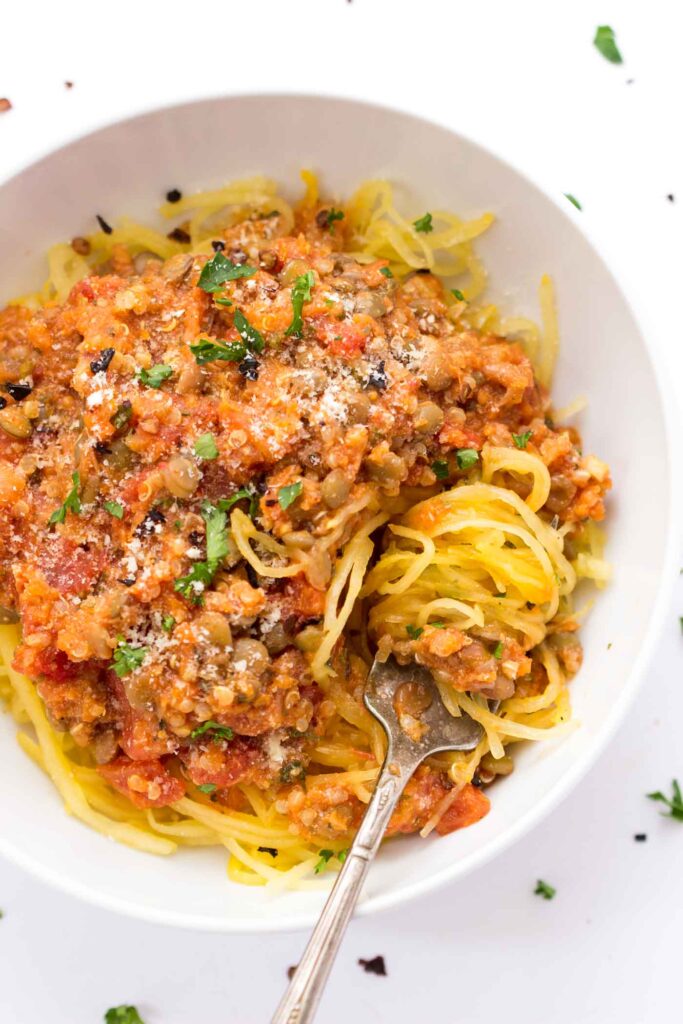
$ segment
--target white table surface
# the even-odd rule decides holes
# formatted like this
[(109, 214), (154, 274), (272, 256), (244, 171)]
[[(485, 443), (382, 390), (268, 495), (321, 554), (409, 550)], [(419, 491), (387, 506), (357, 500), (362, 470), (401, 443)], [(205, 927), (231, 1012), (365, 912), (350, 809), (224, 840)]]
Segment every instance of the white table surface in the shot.
[[(604, 0), (600, 3), (492, 0), (240, 0), (187, 3), (120, 0), (117, 4), (37, 1), (4, 7), (0, 51), (0, 95), (11, 98), (13, 110), (0, 116), (0, 179), (21, 160), (96, 123), (177, 99), (248, 89), (312, 90), (358, 95), (415, 110), (471, 133), (557, 190), (579, 196), (588, 224), (617, 253), (618, 268), (648, 314), (652, 344), (669, 363), (680, 398), (683, 362), (680, 311), (683, 186), (681, 127), (683, 18), (679, 2)], [(324, 1024), (424, 1021), (526, 1024), (642, 1024), (683, 1019), (680, 989), (683, 891), (683, 826), (662, 817), (644, 794), (683, 776), (680, 590), (657, 656), (627, 721), (594, 770), (559, 809), (500, 859), (460, 882), (413, 904), (352, 925), (319, 1015)], [(0, 862), (0, 1019), (15, 1024), (96, 1024), (110, 1005), (136, 1003), (147, 1024), (265, 1024), (305, 939), (303, 934), (235, 937), (166, 930), (96, 910), (46, 888), (8, 863)], [(626, 64), (610, 66), (591, 45), (596, 23), (613, 24)], [(387, 958), (388, 978), (365, 974), (355, 960), (381, 953)], [(558, 887), (554, 902), (531, 894), (538, 876)], [(647, 832), (647, 843), (635, 843), (635, 832)]]

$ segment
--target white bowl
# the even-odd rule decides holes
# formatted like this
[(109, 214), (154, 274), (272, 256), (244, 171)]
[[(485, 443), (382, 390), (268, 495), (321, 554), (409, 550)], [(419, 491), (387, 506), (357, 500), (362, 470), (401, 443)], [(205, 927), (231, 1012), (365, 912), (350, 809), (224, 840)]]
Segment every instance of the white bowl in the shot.
[[(319, 170), (326, 193), (346, 197), (362, 179), (384, 175), (402, 187), (408, 213), (441, 206), (469, 214), (491, 209), (499, 220), (479, 245), (491, 275), (491, 294), (506, 310), (537, 315), (537, 286), (542, 272), (551, 272), (558, 292), (562, 345), (553, 394), (559, 406), (581, 394), (590, 400), (579, 421), (588, 448), (610, 463), (616, 488), (609, 504), (609, 558), (614, 567), (614, 582), (598, 599), (583, 632), (585, 664), (572, 686), (574, 710), (581, 727), (558, 745), (528, 745), (517, 750), (515, 774), (493, 788), (491, 813), (478, 825), (441, 839), (395, 841), (383, 850), (372, 869), (360, 913), (388, 907), (461, 876), (501, 851), (558, 803), (595, 760), (627, 708), (652, 647), (666, 603), (665, 567), (673, 564), (673, 476), (666, 408), (646, 344), (627, 302), (601, 258), (579, 227), (581, 216), (560, 196), (558, 202), (494, 155), (449, 130), (392, 110), (340, 99), (280, 95), (213, 99), (156, 111), (98, 130), (48, 155), (0, 186), (0, 278), (3, 301), (43, 278), (45, 248), (53, 242), (92, 231), (95, 212), (111, 219), (125, 213), (148, 221), (168, 188), (179, 187), (186, 193), (254, 173), (267, 173), (296, 195), (302, 189), (297, 174), (303, 165)], [(0, 720), (2, 771), (0, 775), (0, 851), (44, 880), (102, 906), (152, 921), (224, 931), (267, 931), (311, 924), (322, 904), (322, 893), (291, 893), (268, 899), (260, 889), (236, 886), (225, 878), (225, 856), (218, 850), (187, 850), (165, 859), (142, 854), (102, 838), (66, 815), (50, 782), (19, 749), (9, 715)]]

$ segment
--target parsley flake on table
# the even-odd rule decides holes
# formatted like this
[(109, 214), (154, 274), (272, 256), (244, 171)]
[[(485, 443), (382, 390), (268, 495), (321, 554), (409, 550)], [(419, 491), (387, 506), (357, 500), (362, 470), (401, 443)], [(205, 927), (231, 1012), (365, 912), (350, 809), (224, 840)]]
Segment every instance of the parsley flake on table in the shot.
[(532, 435), (532, 431), (530, 430), (523, 433), (519, 434), (512, 433), (512, 438), (515, 446), (519, 449), (526, 449), (528, 442)]
[(292, 320), (285, 332), (286, 336), (300, 337), (303, 329), (303, 319), (302, 312), (304, 303), (311, 300), (312, 289), (315, 283), (315, 278), (313, 272), (309, 270), (304, 274), (297, 277), (292, 288), (291, 296), (293, 312)]
[(569, 193), (564, 193), (564, 195), (575, 208), (580, 211), (582, 210), (582, 206), (580, 202), (576, 198), (576, 197)]
[(475, 465), (479, 458), (479, 454), (476, 449), (466, 448), (456, 449), (456, 458), (458, 466), (461, 470), (465, 470), (469, 469)]
[(678, 780), (672, 780), (672, 797), (668, 798), (661, 791), (657, 791), (647, 794), (649, 799), (663, 803), (669, 808), (669, 812), (661, 812), (663, 816), (670, 817), (679, 822), (683, 822), (683, 798)]
[(79, 515), (82, 507), (79, 495), (80, 491), (80, 473), (75, 471), (72, 475), (72, 487), (64, 502), (51, 515), (49, 519), (49, 525), (53, 525), (59, 523), (64, 523), (68, 512)]
[(198, 281), (198, 287), (208, 293), (220, 291), (224, 284), (230, 281), (253, 276), (257, 272), (257, 268), (244, 264), (238, 265), (233, 263), (219, 251), (203, 266)]
[(293, 484), (281, 487), (278, 491), (278, 503), (283, 510), (287, 510), (299, 496), (301, 494), (303, 487), (302, 481), (298, 481)]
[(163, 382), (173, 375), (173, 369), (170, 365), (162, 364), (156, 364), (148, 370), (143, 368), (139, 371), (138, 376), (140, 383), (148, 387), (156, 389), (160, 388)]
[(141, 666), (148, 651), (146, 647), (139, 646), (135, 647), (119, 638), (118, 645), (113, 654), (113, 660), (109, 667), (121, 678), (134, 671)]
[(205, 433), (196, 439), (194, 445), (194, 451), (197, 457), (207, 461), (216, 459), (219, 453), (212, 433)]
[(119, 502), (108, 500), (104, 502), (104, 507), (107, 512), (115, 518), (120, 520), (123, 519), (124, 511), (124, 507)]
[(380, 976), (387, 976), (386, 964), (383, 956), (379, 955), (369, 959), (358, 958), (358, 963), (365, 971), (367, 973), (371, 973)]
[(595, 36), (593, 42), (596, 48), (606, 60), (614, 64), (622, 64), (623, 60), (622, 56), (617, 46), (614, 31), (610, 26), (603, 25), (597, 27)]
[(137, 1011), (136, 1007), (129, 1005), (123, 1005), (108, 1009), (104, 1016), (105, 1024), (145, 1024)]
[(429, 233), (433, 231), (432, 214), (427, 212), (420, 218), (414, 221), (413, 225), (416, 231), (420, 233)]
[(543, 897), (544, 899), (549, 900), (553, 899), (556, 894), (556, 888), (555, 888), (544, 881), (539, 879), (536, 886), (534, 893)]

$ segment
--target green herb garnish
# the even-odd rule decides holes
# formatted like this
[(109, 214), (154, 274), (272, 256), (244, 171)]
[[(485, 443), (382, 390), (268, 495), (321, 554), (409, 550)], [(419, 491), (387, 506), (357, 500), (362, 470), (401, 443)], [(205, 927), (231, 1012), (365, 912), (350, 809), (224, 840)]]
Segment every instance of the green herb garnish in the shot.
[(280, 781), (283, 783), (289, 783), (296, 780), (300, 780), (304, 778), (306, 773), (303, 763), (299, 760), (294, 760), (283, 765), (280, 771)]
[(380, 267), (380, 273), (385, 277), (390, 279), (394, 277), (393, 273), (389, 267)]
[(208, 339), (202, 338), (194, 345), (190, 345), (190, 350), (193, 354), (198, 365), (202, 365), (214, 361), (240, 362), (246, 356), (246, 346), (241, 342), (214, 342)]
[(518, 449), (525, 449), (529, 440), (532, 435), (532, 431), (530, 430), (523, 433), (519, 434), (512, 433), (512, 438), (515, 445)]
[(672, 785), (672, 798), (668, 798), (660, 791), (647, 794), (648, 798), (652, 800), (664, 803), (669, 809), (668, 813), (662, 812), (663, 816), (670, 817), (680, 822), (683, 822), (683, 798), (678, 780), (673, 780)]
[(303, 481), (298, 481), (293, 484), (281, 487), (278, 491), (278, 500), (280, 507), (284, 510), (288, 509), (301, 493), (303, 488)]
[(248, 349), (257, 353), (261, 353), (265, 347), (265, 341), (259, 331), (250, 324), (245, 316), (239, 309), (235, 309), (233, 316), (234, 325)]
[(428, 212), (413, 222), (413, 226), (417, 232), (425, 233), (429, 233), (433, 231), (432, 217), (431, 213)]
[(212, 794), (217, 788), (217, 784), (211, 783), (205, 783), (196, 787), (203, 793), (208, 794)]
[(173, 615), (167, 614), (162, 619), (162, 630), (168, 634), (171, 633), (176, 623), (176, 621)]
[(438, 480), (444, 480), (448, 478), (450, 474), (449, 466), (447, 460), (443, 459), (439, 459), (434, 461), (431, 465), (431, 468)]
[(230, 299), (223, 297), (218, 297), (214, 296), (214, 302), (220, 306), (229, 307), (233, 306), (234, 304)]
[(196, 727), (191, 733), (189, 738), (193, 740), (209, 732), (211, 733), (211, 738), (216, 739), (224, 739), (228, 741), (233, 739), (234, 735), (233, 729), (212, 720), (209, 720)]
[(104, 1017), (106, 1024), (145, 1024), (134, 1006), (121, 1005), (117, 1007), (107, 1010)]
[(406, 631), (411, 640), (417, 640), (421, 636), (424, 631), (423, 627), (418, 627), (411, 624), (406, 626)]
[(549, 900), (553, 899), (556, 894), (556, 889), (547, 883), (541, 880), (538, 880), (534, 893), (542, 896), (544, 899)]
[(173, 373), (173, 367), (166, 364), (157, 364), (148, 369), (141, 369), (138, 374), (138, 379), (144, 385), (156, 389), (160, 388), (162, 383), (170, 377)]
[(324, 849), (319, 851), (319, 860), (315, 866), (314, 870), (316, 874), (321, 873), (326, 867), (328, 862), (334, 855), (334, 850)]
[(303, 321), (302, 312), (304, 303), (310, 301), (312, 289), (315, 283), (315, 278), (312, 271), (307, 271), (306, 273), (297, 277), (292, 288), (291, 296), (293, 311), (293, 317), (291, 322), (285, 333), (286, 336), (300, 337), (303, 329)]
[(205, 433), (196, 439), (194, 445), (194, 451), (197, 457), (206, 460), (213, 460), (217, 458), (219, 453), (212, 433)]
[(577, 210), (581, 211), (582, 209), (581, 203), (573, 195), (568, 193), (564, 193), (564, 195)]
[(614, 64), (623, 64), (623, 59), (616, 43), (614, 30), (609, 26), (600, 26), (596, 29), (596, 33), (593, 41), (594, 45), (605, 59)]
[(117, 432), (121, 432), (128, 424), (132, 416), (132, 403), (127, 400), (122, 403), (118, 407), (114, 414), (110, 418), (110, 423), (113, 425)]
[(49, 519), (49, 525), (53, 525), (57, 523), (64, 523), (68, 512), (79, 515), (82, 507), (79, 495), (80, 487), (80, 475), (77, 471), (72, 474), (72, 480), (73, 486), (62, 505), (52, 513)]
[(503, 649), (503, 644), (500, 640), (492, 652), (494, 658), (498, 660), (502, 657)]
[(149, 649), (145, 647), (134, 647), (119, 638), (118, 645), (113, 654), (113, 660), (109, 667), (121, 678), (127, 675), (141, 666)]
[(246, 265), (237, 265), (218, 251), (203, 267), (198, 282), (198, 287), (209, 293), (217, 292), (229, 281), (251, 277), (257, 272), (257, 268)]
[(461, 470), (465, 470), (469, 469), (476, 464), (479, 458), (478, 450), (470, 448), (456, 449), (456, 458), (458, 466)]
[(217, 503), (218, 510), (228, 512), (235, 504), (244, 499), (248, 499), (250, 503), (249, 508), (249, 516), (253, 519), (258, 510), (258, 496), (256, 492), (248, 486), (240, 489), (228, 499), (220, 499)]
[(334, 233), (334, 222), (342, 220), (345, 216), (343, 211), (332, 208), (331, 207), (326, 213), (324, 224), (324, 226), (330, 230), (330, 233)]
[(104, 502), (104, 509), (114, 517), (120, 520), (123, 519), (124, 511), (123, 505), (118, 502), (108, 500)]
[(195, 604), (201, 604), (203, 600), (203, 592), (212, 582), (222, 560), (230, 551), (227, 527), (227, 512), (206, 502), (202, 506), (201, 513), (206, 525), (206, 561), (195, 562), (189, 574), (175, 580), (174, 589)]
[(458, 301), (465, 302), (467, 301), (464, 296), (462, 292), (458, 289), (451, 289), (451, 291), (454, 296)]

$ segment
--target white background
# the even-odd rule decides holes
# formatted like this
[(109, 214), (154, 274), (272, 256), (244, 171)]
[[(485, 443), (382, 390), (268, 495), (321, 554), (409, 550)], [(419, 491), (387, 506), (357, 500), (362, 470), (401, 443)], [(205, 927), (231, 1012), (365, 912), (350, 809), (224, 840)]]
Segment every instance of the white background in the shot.
[[(586, 220), (617, 256), (617, 269), (648, 318), (651, 344), (668, 363), (680, 397), (683, 364), (680, 311), (683, 180), (681, 133), (683, 18), (678, 0), (571, 2), (488, 0), (235, 0), (95, 3), (7, 4), (1, 21), (0, 91), (15, 107), (0, 117), (0, 179), (32, 155), (94, 125), (149, 106), (202, 95), (253, 90), (320, 91), (364, 97), (420, 112), (475, 136), (558, 191), (579, 196)], [(680, 591), (657, 656), (625, 725), (593, 771), (554, 814), (497, 861), (435, 895), (352, 925), (321, 1009), (321, 1024), (425, 1021), (527, 1024), (642, 1024), (683, 1019), (680, 982), (683, 909), (683, 825), (661, 817), (643, 794), (683, 776)], [(230, 937), (169, 930), (119, 918), (48, 890), (4, 861), (0, 865), (0, 1019), (19, 1024), (95, 1024), (112, 1004), (136, 1003), (147, 1024), (265, 1024), (304, 942), (304, 935)], [(626, 64), (609, 65), (591, 45), (597, 23), (614, 26)], [(388, 978), (366, 975), (355, 962), (381, 953), (387, 958)], [(538, 876), (558, 887), (552, 903), (532, 895)], [(649, 840), (636, 844), (632, 834), (643, 831)]]

